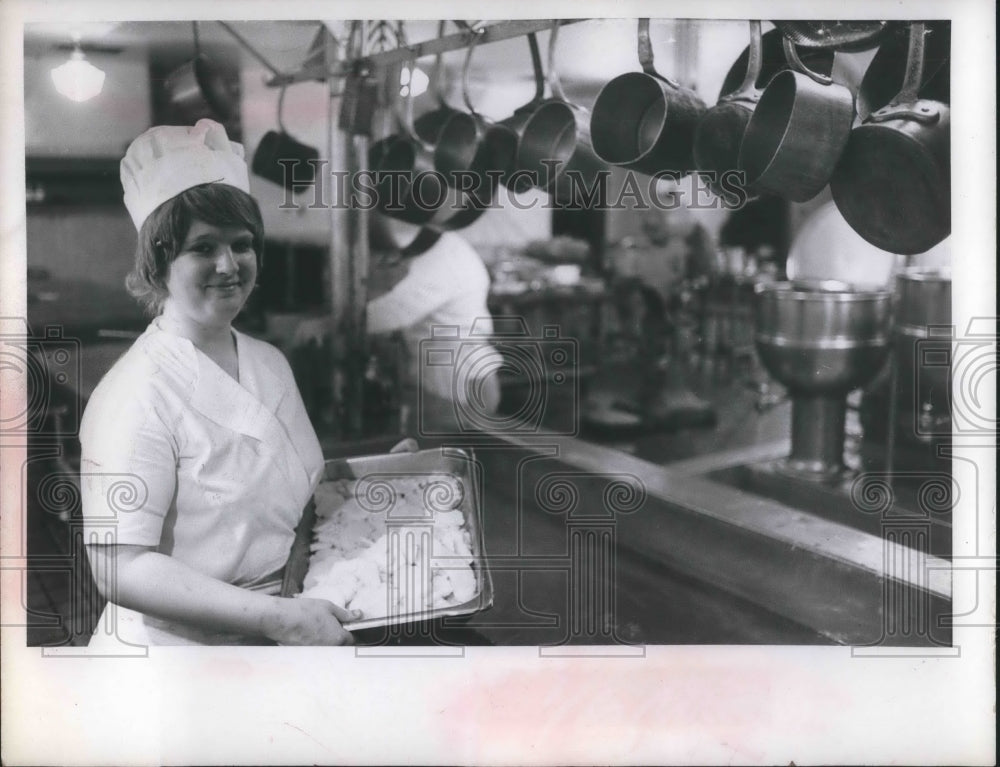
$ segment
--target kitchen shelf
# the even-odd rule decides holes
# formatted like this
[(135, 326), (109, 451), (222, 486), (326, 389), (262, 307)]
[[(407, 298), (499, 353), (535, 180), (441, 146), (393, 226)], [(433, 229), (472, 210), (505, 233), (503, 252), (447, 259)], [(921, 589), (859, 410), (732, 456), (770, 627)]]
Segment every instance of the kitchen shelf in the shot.
[(92, 157), (28, 156), (26, 160), (26, 197), (29, 205), (86, 204), (121, 204), (123, 194), (119, 176), (120, 157), (100, 158)]

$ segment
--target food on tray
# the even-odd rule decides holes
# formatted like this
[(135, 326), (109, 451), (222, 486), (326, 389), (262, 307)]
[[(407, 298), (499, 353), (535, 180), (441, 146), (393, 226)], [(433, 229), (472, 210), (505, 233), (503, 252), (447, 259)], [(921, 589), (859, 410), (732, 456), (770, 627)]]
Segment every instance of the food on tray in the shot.
[(371, 475), (358, 480), (341, 480), (319, 484), (315, 494), (317, 520), (314, 527), (309, 566), (300, 596), (325, 599), (350, 609), (360, 609), (367, 620), (463, 604), (475, 597), (477, 587), (470, 533), (460, 507), (465, 493), (460, 479), (452, 474), (436, 473), (416, 475)]

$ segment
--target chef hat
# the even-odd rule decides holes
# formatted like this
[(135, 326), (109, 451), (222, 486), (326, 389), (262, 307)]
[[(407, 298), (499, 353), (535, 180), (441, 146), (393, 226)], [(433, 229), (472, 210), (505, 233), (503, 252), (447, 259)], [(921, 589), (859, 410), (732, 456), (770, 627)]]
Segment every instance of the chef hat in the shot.
[(210, 119), (201, 119), (193, 126), (154, 126), (133, 141), (120, 164), (120, 174), (125, 204), (137, 230), (158, 206), (189, 188), (206, 183), (221, 183), (230, 185), (249, 193), (249, 180), (243, 145), (230, 141), (222, 125)]

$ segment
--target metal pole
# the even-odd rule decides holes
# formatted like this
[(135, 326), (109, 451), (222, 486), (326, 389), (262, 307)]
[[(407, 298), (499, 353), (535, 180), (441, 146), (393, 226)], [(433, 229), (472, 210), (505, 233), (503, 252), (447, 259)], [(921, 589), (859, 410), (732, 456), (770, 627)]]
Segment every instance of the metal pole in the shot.
[[(362, 437), (366, 426), (363, 421), (364, 409), (364, 378), (369, 352), (366, 328), (367, 287), (370, 255), (368, 229), (370, 216), (365, 208), (349, 205), (346, 211), (350, 226), (350, 239), (348, 255), (350, 277), (348, 318), (349, 342), (350, 407), (347, 412), (349, 421), (348, 432), (354, 440)], [(367, 170), (368, 140), (366, 136), (344, 133), (344, 140), (348, 147), (350, 177)], [(362, 57), (366, 54), (366, 37), (363, 22), (358, 22), (357, 48), (351, 52), (355, 59)]]
[[(469, 34), (466, 30), (415, 44), (371, 54), (368, 59), (373, 69), (380, 69), (427, 56), (466, 48), (469, 43)], [(476, 45), (482, 45), (551, 29), (556, 19), (530, 19), (522, 20), (501, 21), (486, 25)], [(351, 63), (360, 56), (348, 56), (336, 62), (326, 62), (321, 66), (307, 64), (297, 71), (272, 77), (266, 84), (272, 87), (303, 81), (323, 80), (343, 77), (349, 69)], [(558, 19), (562, 26), (579, 22), (587, 19)]]
[[(331, 358), (331, 384), (334, 436), (343, 440), (347, 435), (344, 413), (349, 412), (347, 375), (348, 339), (344, 320), (348, 314), (349, 258), (350, 243), (348, 213), (341, 199), (331, 199), (333, 177), (331, 173), (327, 173), (321, 183), (328, 185), (326, 199), (330, 211), (328, 293), (330, 306), (329, 331)], [(336, 97), (336, 79), (329, 78), (327, 154), (330, 160), (330, 170), (347, 169), (349, 165), (347, 156), (348, 146), (344, 141), (337, 126), (339, 101)], [(342, 51), (328, 35), (325, 39), (325, 65), (331, 69), (337, 65), (339, 56), (350, 55), (350, 51)], [(353, 44), (352, 34), (347, 47)]]
[[(369, 257), (367, 212), (351, 205), (349, 191), (346, 199), (340, 199), (341, 184), (331, 197), (330, 266), (331, 330), (333, 361), (333, 387), (338, 437), (355, 440), (363, 436), (364, 374), (368, 355), (365, 322)], [(339, 130), (336, 109), (339, 93), (336, 82), (332, 77), (329, 82), (329, 137), (328, 146), (332, 171), (345, 171), (351, 179), (366, 168), (367, 162), (367, 138)], [(351, 61), (363, 56), (365, 40), (363, 22), (354, 20), (343, 56)], [(328, 62), (334, 63), (333, 50), (342, 48), (329, 37), (327, 41)]]

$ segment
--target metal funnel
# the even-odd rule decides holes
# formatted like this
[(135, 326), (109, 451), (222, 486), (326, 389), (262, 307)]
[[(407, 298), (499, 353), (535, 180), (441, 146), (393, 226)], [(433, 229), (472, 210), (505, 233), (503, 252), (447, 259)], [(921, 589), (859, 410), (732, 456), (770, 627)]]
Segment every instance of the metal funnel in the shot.
[(885, 362), (890, 347), (892, 324), (892, 292), (888, 290), (856, 289), (845, 283), (830, 281), (784, 282), (757, 286), (755, 308), (756, 345), (763, 365), (773, 377), (788, 388), (792, 403), (792, 450), (783, 467), (796, 475), (818, 480), (836, 477), (843, 469), (844, 432), (847, 394), (874, 378)]

